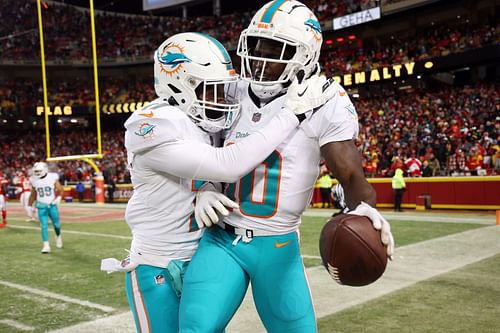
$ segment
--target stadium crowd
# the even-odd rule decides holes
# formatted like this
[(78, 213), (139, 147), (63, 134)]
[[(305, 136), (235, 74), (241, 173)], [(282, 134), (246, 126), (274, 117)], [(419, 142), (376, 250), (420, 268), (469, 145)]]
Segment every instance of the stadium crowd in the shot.
[[(112, 62), (122, 59), (148, 61), (154, 51), (154, 46), (159, 44), (170, 35), (186, 31), (202, 31), (217, 37), (229, 49), (235, 49), (240, 32), (247, 26), (252, 15), (252, 10), (218, 17), (212, 16), (187, 18), (120, 14), (99, 11), (96, 13), (97, 53), (100, 62)], [(481, 27), (474, 27), (469, 24), (461, 24), (455, 27), (435, 26), (416, 34), (416, 38), (394, 39), (379, 41), (368, 50), (357, 42), (352, 45), (346, 46), (335, 44), (335, 51), (324, 53), (322, 61), (328, 73), (344, 72), (377, 64), (381, 65), (395, 61), (409, 60), (437, 56), (442, 56), (499, 41), (498, 26), (491, 26), (485, 21)], [(83, 10), (73, 6), (52, 3), (44, 12), (44, 33), (46, 60), (58, 63), (69, 63), (89, 62), (91, 58), (91, 42), (89, 17)], [(0, 41), (0, 60), (5, 61), (16, 61), (35, 62), (39, 57), (39, 44), (35, 1), (20, 2), (12, 0), (5, 0), (0, 5), (0, 13), (5, 13), (0, 24)], [(304, 2), (314, 8), (321, 22), (334, 17), (376, 6), (379, 1), (365, 0), (346, 0), (342, 1), (324, 0), (312, 0)], [(12, 8), (17, 8), (14, 15), (6, 14), (12, 12)]]
[[(500, 25), (494, 26), (486, 24), (478, 27), (462, 25), (451, 28), (443, 25), (419, 31), (414, 38), (395, 37), (391, 39), (371, 41), (373, 45), (364, 45), (360, 40), (342, 42), (323, 49), (320, 62), (326, 75), (330, 76), (360, 71), (365, 71), (390, 65), (444, 56), (486, 46), (500, 43)], [(5, 116), (6, 114), (26, 116), (30, 114), (26, 111), (33, 108), (33, 101), (42, 106), (42, 86), (39, 79), (14, 78), (4, 81), (0, 81), (0, 113)], [(140, 102), (151, 100), (155, 96), (150, 86), (152, 79), (151, 75), (135, 77), (101, 77), (99, 82), (100, 90), (100, 97), (103, 104), (109, 103)], [(91, 83), (92, 79), (74, 78), (70, 81), (64, 80), (48, 80), (49, 104), (54, 105), (62, 105), (93, 106), (94, 95)], [(30, 52), (21, 51), (21, 59)], [(9, 50), (0, 48), (0, 54)]]
[[(500, 174), (500, 92), (497, 84), (483, 83), (473, 87), (451, 87), (404, 92), (385, 91), (380, 96), (355, 99), (355, 104), (362, 127), (359, 144), (366, 175), (370, 177), (390, 177), (398, 166), (405, 170), (407, 176), (472, 175)], [(361, 39), (327, 46), (322, 52), (321, 63), (326, 75), (360, 71), (392, 64), (445, 56), (493, 44), (500, 44), (500, 25), (490, 25), (486, 19), (482, 25), (461, 24), (452, 26), (441, 24), (417, 31), (413, 37), (404, 36), (370, 41), (363, 45)], [(213, 17), (182, 18), (117, 14), (98, 12), (96, 19), (99, 27), (97, 36), (99, 61), (119, 62), (123, 58), (138, 59), (145, 58), (144, 64), (148, 64), (155, 45), (166, 38), (165, 34), (194, 30), (210, 33), (234, 49), (240, 31), (248, 24), (252, 11), (242, 13)], [(78, 7), (51, 3), (44, 13), (47, 60), (77, 62), (90, 60), (90, 42), (88, 17)], [(0, 13), (11, 13), (11, 7), (19, 8), (13, 15), (5, 15), (0, 25), (0, 46), (0, 61), (18, 60), (36, 62), (39, 57), (36, 6), (35, 1), (21, 2), (7, 0), (0, 3)], [(43, 159), (45, 150), (43, 133), (33, 132), (21, 138), (0, 132), (1, 148), (0, 169), (13, 180), (18, 171), (26, 171), (36, 161)], [(27, 117), (35, 105), (42, 105), (42, 90), (40, 80), (10, 78), (0, 83), (0, 116)], [(144, 77), (100, 77), (100, 104), (149, 101), (156, 97), (151, 85), (152, 75)], [(88, 79), (74, 78), (70, 80), (48, 80), (49, 104), (56, 105), (93, 106), (94, 94)], [(117, 177), (117, 183), (129, 183), (123, 144), (123, 128), (117, 128), (103, 132), (104, 159), (96, 161), (106, 177)], [(314, 7), (321, 21), (376, 6), (379, 1), (349, 0), (311, 0), (305, 2)], [(82, 135), (78, 131), (54, 137), (52, 151), (53, 156), (94, 153), (96, 137), (88, 134)], [(57, 168), (63, 182), (91, 179), (94, 172), (90, 166), (76, 161), (58, 163)], [(381, 1), (383, 5), (399, 1)]]
[(395, 169), (400, 168), (406, 171), (405, 175), (410, 177), (429, 176), (483, 175), (500, 174), (500, 89), (497, 85), (484, 83), (473, 87), (448, 87), (437, 90), (426, 89), (421, 91), (388, 93), (377, 98), (361, 99), (355, 102), (361, 125), (359, 141), (364, 163), (365, 172), (368, 177), (388, 177), (393, 175)]
[[(10, 188), (15, 188), (17, 177), (19, 173), (29, 174), (34, 163), (45, 159), (46, 150), (44, 136), (41, 132), (26, 132), (22, 136), (0, 133), (0, 155), (0, 169), (9, 181)], [(106, 183), (109, 183), (111, 179), (116, 179), (116, 183), (130, 183), (130, 175), (127, 169), (127, 159), (124, 147), (124, 139), (123, 130), (117, 129), (102, 133), (102, 145), (103, 159), (93, 160), (102, 172)], [(51, 135), (51, 156), (65, 156), (97, 153), (97, 142), (96, 135), (82, 130), (73, 131)], [(88, 164), (75, 160), (49, 164), (51, 171), (59, 173), (61, 184), (76, 184), (79, 180), (91, 184), (96, 171)]]
[[(493, 84), (484, 83), (475, 87), (449, 87), (436, 90), (425, 89), (411, 92), (389, 92), (375, 98), (362, 98), (354, 100), (361, 124), (359, 147), (363, 160), (365, 172), (368, 177), (391, 177), (396, 167), (405, 170), (407, 176), (481, 175), (500, 174), (500, 88)], [(2, 132), (0, 139), (3, 143), (0, 160), (0, 169), (12, 178), (20, 171), (24, 171), (35, 162), (44, 158), (45, 146), (42, 133), (29, 133), (20, 138)], [(99, 167), (104, 170), (104, 175), (117, 176), (117, 183), (129, 183), (123, 140), (123, 128), (103, 132), (103, 160), (97, 160)], [(53, 156), (60, 156), (95, 153), (96, 141), (95, 135), (83, 134), (77, 130), (53, 136), (51, 150)], [(76, 161), (57, 163), (62, 182), (74, 182), (80, 179), (89, 180), (93, 172), (89, 166)]]
[(361, 71), (365, 71), (390, 65), (441, 57), (483, 47), (487, 45), (498, 45), (500, 41), (500, 23), (495, 26), (487, 24), (475, 27), (470, 25), (464, 24), (451, 27), (445, 25), (435, 26), (420, 30), (413, 37), (401, 36), (375, 40), (364, 46), (360, 39), (353, 42), (348, 40), (342, 43), (336, 43), (329, 49), (323, 51), (320, 62), (323, 66), (324, 71), (329, 75), (333, 75)]

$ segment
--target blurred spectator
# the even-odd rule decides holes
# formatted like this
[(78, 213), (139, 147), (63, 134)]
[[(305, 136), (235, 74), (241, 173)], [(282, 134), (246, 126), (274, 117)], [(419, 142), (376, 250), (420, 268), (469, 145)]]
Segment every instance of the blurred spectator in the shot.
[(449, 175), (454, 176), (461, 176), (465, 175), (466, 167), (464, 153), (462, 149), (457, 149), (455, 154), (451, 155), (449, 158), (448, 165)]
[(483, 157), (477, 148), (471, 148), (466, 158), (466, 169), (469, 170), (471, 175), (485, 175), (485, 173), (483, 167)]
[(433, 153), (431, 153), (430, 156), (430, 158), (426, 161), (429, 169), (430, 169), (430, 175), (428, 176), (439, 176), (440, 174), (440, 164), (439, 160), (435, 157)]
[(331, 206), (331, 191), (333, 183), (333, 181), (330, 175), (328, 170), (325, 165), (322, 165), (320, 169), (320, 175), (318, 181), (319, 186), (321, 195), (322, 204), (322, 208), (330, 208)]
[(412, 153), (412, 156), (406, 160), (405, 161), (405, 166), (409, 177), (421, 177), (422, 175), (422, 162), (417, 158), (415, 153)]
[(83, 202), (84, 201), (84, 197), (85, 187), (81, 180), (79, 180), (77, 184), (75, 189), (77, 193), (79, 201), (79, 202)]
[(394, 194), (394, 211), (397, 212), (402, 212), (401, 206), (402, 200), (403, 195), (406, 189), (406, 184), (404, 179), (403, 176), (404, 173), (402, 169), (398, 168), (397, 168), (393, 177), (392, 178), (392, 187)]
[(431, 177), (432, 175), (432, 170), (429, 166), (429, 162), (428, 160), (424, 160), (424, 162), (422, 164), (422, 177)]
[(107, 195), (108, 203), (113, 203), (114, 199), (114, 194), (116, 187), (116, 177), (114, 176), (109, 178), (107, 185), (108, 185), (107, 190)]

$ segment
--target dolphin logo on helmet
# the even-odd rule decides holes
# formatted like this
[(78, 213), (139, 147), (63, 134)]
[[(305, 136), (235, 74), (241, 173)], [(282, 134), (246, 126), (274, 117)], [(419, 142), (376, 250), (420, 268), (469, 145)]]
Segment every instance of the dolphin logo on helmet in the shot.
[(175, 53), (168, 51), (167, 50), (167, 54), (163, 56), (159, 56), (159, 62), (164, 65), (169, 66), (173, 68), (180, 64), (187, 62), (191, 62), (192, 61), (188, 57), (181, 53)]
[[(178, 108), (191, 118), (199, 126), (205, 131), (214, 133), (229, 128), (239, 112), (239, 103), (236, 99), (230, 100), (225, 98), (225, 89), (237, 82), (238, 77), (233, 68), (230, 56), (222, 44), (212, 37), (203, 34), (190, 32), (177, 34), (164, 41), (154, 54), (154, 80), (156, 94), (170, 105)], [(140, 130), (136, 135), (149, 134)]]

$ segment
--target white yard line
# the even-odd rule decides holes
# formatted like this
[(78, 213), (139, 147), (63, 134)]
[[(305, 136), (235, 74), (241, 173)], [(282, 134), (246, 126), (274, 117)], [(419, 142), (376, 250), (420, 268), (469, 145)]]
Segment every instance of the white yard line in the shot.
[[(419, 213), (409, 212), (397, 213), (381, 211), (381, 213), (389, 222), (392, 220), (410, 221), (437, 222), (460, 223), (468, 223), (490, 225), (496, 224), (496, 218), (494, 214), (489, 214), (482, 216), (476, 216), (467, 217), (468, 214), (448, 213), (441, 215), (438, 213)], [(337, 211), (327, 210), (308, 210), (302, 214), (303, 216), (318, 217), (323, 217), (327, 218), (333, 216), (331, 215)]]
[(35, 330), (35, 328), (31, 326), (26, 325), (16, 321), (7, 319), (3, 319), (5, 320), (0, 320), (0, 325), (4, 325), (9, 326), (21, 331), (31, 331)]
[[(123, 236), (119, 235), (107, 234), (89, 232), (75, 231), (67, 230), (63, 230), (64, 235), (65, 234), (72, 234), (81, 235), (110, 238), (119, 239), (131, 240), (133, 238), (130, 236)], [(7, 228), (18, 229), (35, 230), (39, 231), (40, 229), (39, 227), (25, 226), (16, 225), (8, 224)], [(49, 228), (49, 232), (53, 232), (53, 230)]]
[(8, 287), (18, 289), (24, 292), (29, 293), (35, 294), (41, 296), (58, 300), (69, 303), (71, 303), (86, 307), (97, 309), (101, 311), (109, 313), (116, 311), (114, 308), (90, 302), (91, 301), (82, 300), (55, 293), (34, 288), (14, 283), (6, 281), (0, 280), (0, 284)]
[[(307, 269), (309, 280), (313, 294), (317, 318), (321, 318), (337, 312), (412, 285), (421, 281), (437, 276), (490, 257), (500, 253), (500, 226), (492, 226), (468, 231), (397, 248), (394, 261), (390, 262), (384, 276), (378, 281), (371, 285), (360, 288), (347, 287), (336, 284), (321, 265)], [(85, 333), (95, 331), (102, 333), (134, 333), (135, 329), (131, 313), (127, 312), (81, 324), (55, 331), (50, 333)], [(248, 292), (242, 305), (226, 330), (229, 333), (257, 333), (265, 331), (257, 315), (250, 292)]]
[(302, 255), (302, 258), (311, 259), (321, 259), (321, 258), (320, 256), (306, 255)]

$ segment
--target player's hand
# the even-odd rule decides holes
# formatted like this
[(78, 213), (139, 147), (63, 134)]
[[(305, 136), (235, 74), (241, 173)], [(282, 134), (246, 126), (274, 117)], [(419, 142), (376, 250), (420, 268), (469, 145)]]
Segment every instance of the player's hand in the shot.
[(394, 252), (394, 240), (389, 223), (377, 210), (366, 203), (362, 201), (354, 210), (347, 212), (347, 214), (352, 214), (362, 216), (367, 216), (372, 222), (374, 228), (381, 231), (381, 240), (383, 244), (387, 247), (387, 253), (388, 257), (392, 259), (392, 256)]
[(197, 191), (195, 209), (195, 218), (199, 228), (209, 227), (219, 222), (219, 218), (218, 214), (225, 216), (229, 215), (230, 211), (226, 208), (239, 208), (239, 205), (221, 193), (209, 190), (205, 191)]
[(303, 79), (304, 74), (303, 70), (299, 72), (290, 86), (287, 91), (284, 104), (285, 108), (291, 110), (299, 119), (300, 122), (306, 118), (305, 112), (306, 113), (320, 107), (334, 97), (336, 91), (333, 87), (333, 79), (328, 79), (323, 75), (314, 75), (307, 79)]
[(57, 196), (51, 203), (50, 205), (55, 205), (59, 207), (61, 200), (61, 196)]

